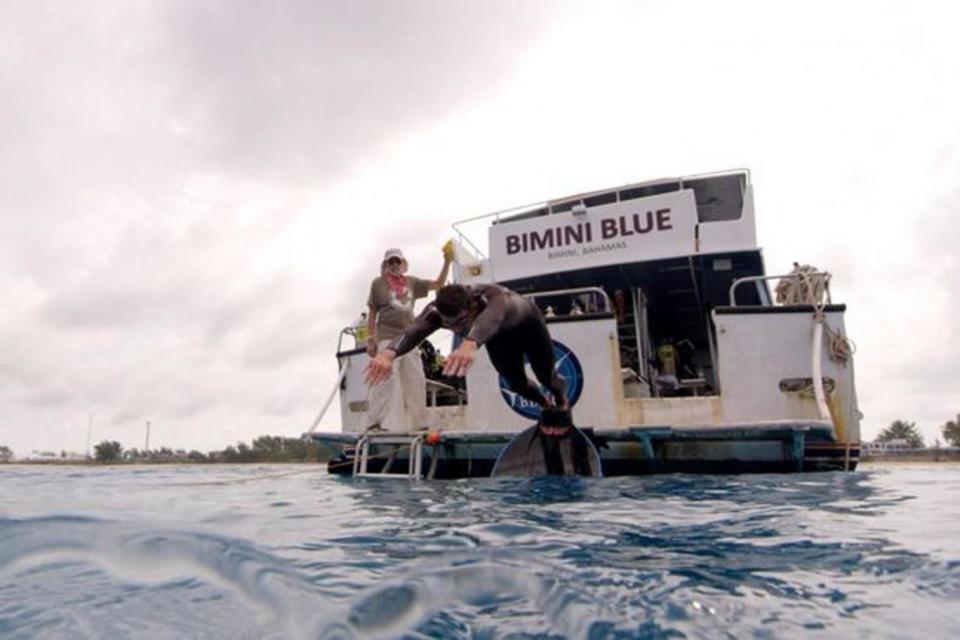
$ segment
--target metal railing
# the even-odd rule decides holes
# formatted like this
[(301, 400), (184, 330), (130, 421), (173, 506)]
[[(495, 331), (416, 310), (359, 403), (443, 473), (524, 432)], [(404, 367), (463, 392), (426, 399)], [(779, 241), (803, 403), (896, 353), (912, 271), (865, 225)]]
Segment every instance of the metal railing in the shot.
[(603, 303), (602, 308), (590, 312), (608, 313), (612, 311), (610, 300), (608, 295), (601, 287), (583, 287), (581, 288), (564, 289), (548, 291), (539, 291), (522, 295), (527, 298), (536, 302), (537, 298), (560, 297), (569, 296), (570, 302), (578, 302), (577, 296), (588, 295), (599, 295), (600, 299)]
[[(420, 480), (422, 476), (422, 456), (423, 434), (414, 436), (398, 434), (369, 434), (363, 436), (357, 441), (353, 464), (353, 477), (373, 477), (398, 479)], [(377, 473), (368, 472), (368, 462), (371, 458), (370, 451), (371, 442), (382, 445), (392, 445), (396, 448), (391, 451), (389, 458), (382, 470)], [(402, 448), (409, 448), (408, 459), (408, 468), (406, 474), (393, 474), (389, 473), (393, 461)]]
[(460, 389), (449, 384), (427, 378), (426, 385), (427, 396), (429, 400), (426, 407), (437, 407), (437, 396), (439, 392), (443, 391), (455, 396), (457, 401), (457, 406), (463, 406), (466, 393)]

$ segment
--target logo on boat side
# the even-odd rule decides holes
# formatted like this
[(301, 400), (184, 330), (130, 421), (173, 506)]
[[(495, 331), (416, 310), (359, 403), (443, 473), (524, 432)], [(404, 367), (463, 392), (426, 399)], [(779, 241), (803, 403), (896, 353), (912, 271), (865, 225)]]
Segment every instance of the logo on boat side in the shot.
[[(554, 339), (553, 344), (554, 349), (555, 369), (560, 377), (564, 379), (570, 407), (574, 407), (583, 391), (583, 373), (581, 365), (575, 354), (566, 345)], [(509, 389), (505, 379), (502, 375), (499, 380), (501, 394), (508, 406), (519, 415), (532, 420), (540, 419), (541, 409), (538, 405), (520, 396)], [(529, 371), (529, 365), (525, 359), (525, 363), (530, 379), (535, 380), (534, 376)], [(541, 392), (547, 393), (541, 386)]]

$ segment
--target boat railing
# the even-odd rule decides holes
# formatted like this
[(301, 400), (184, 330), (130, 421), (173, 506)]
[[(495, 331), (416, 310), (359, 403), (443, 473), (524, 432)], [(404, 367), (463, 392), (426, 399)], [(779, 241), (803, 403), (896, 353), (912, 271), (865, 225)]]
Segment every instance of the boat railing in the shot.
[(354, 326), (350, 326), (342, 329), (338, 337), (338, 341), (337, 346), (336, 353), (343, 351), (342, 347), (342, 343), (345, 336), (349, 336), (354, 338), (355, 344), (354, 346), (356, 347), (358, 342)]
[(462, 406), (466, 400), (466, 392), (454, 386), (433, 379), (427, 378), (426, 383), (427, 396), (428, 400), (427, 407), (439, 407), (437, 399), (439, 393), (445, 393), (455, 398), (457, 406)]
[(529, 211), (534, 211), (545, 206), (544, 202), (540, 202), (506, 209), (490, 213), (484, 214), (461, 220), (453, 223), (452, 228), (457, 235), (459, 241), (462, 246), (469, 245), (469, 248), (475, 253), (477, 258), (481, 260), (487, 259), (485, 253), (472, 241), (471, 241), (463, 227), (472, 223), (476, 223), (482, 221), (489, 221), (489, 224), (496, 224), (500, 222), (501, 216), (510, 216), (519, 215)]
[[(608, 294), (601, 287), (583, 287), (545, 291), (540, 291), (524, 294), (526, 298), (530, 299), (540, 306), (538, 300), (547, 299), (547, 300), (560, 298), (569, 302), (571, 315), (576, 315), (580, 313), (588, 314), (593, 313), (610, 313), (612, 309)], [(549, 318), (550, 314), (546, 312), (550, 305), (545, 309), (541, 308)], [(572, 310), (578, 308), (577, 312)]]
[[(831, 304), (832, 300), (829, 285), (831, 273), (822, 271), (815, 271), (811, 272), (794, 273), (779, 275), (751, 276), (735, 279), (729, 289), (729, 306), (734, 307), (738, 306), (736, 300), (736, 289), (743, 284), (752, 282), (758, 285), (761, 300), (765, 300), (768, 294), (765, 288), (759, 287), (759, 283), (775, 280), (782, 281), (791, 281), (799, 287), (807, 283), (806, 304), (817, 305), (822, 304), (822, 296), (826, 296), (826, 304)], [(808, 285), (815, 282), (822, 283), (822, 294), (818, 296), (815, 292), (816, 287)]]

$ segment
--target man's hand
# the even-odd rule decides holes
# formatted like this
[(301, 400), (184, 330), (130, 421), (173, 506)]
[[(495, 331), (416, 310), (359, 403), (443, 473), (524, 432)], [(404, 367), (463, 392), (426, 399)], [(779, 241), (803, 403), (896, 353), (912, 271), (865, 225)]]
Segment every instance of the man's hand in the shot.
[(443, 371), (443, 375), (458, 377), (465, 377), (475, 358), (475, 353), (478, 347), (476, 342), (472, 340), (466, 339), (460, 345), (447, 359)]
[(396, 352), (389, 348), (385, 348), (376, 355), (367, 365), (365, 372), (365, 380), (368, 385), (374, 385), (384, 381), (389, 377), (392, 371), (392, 364), (396, 356)]
[(378, 351), (377, 347), (377, 343), (374, 337), (368, 338), (366, 348), (368, 356), (372, 358), (376, 356)]

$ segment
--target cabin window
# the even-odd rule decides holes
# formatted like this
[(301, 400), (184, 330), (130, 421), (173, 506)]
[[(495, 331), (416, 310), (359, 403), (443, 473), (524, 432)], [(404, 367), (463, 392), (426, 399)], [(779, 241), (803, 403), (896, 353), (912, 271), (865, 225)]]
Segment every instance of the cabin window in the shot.
[(745, 184), (743, 173), (733, 175), (715, 176), (699, 179), (684, 181), (683, 186), (694, 190), (699, 222), (729, 221), (739, 219), (742, 215)]
[(679, 182), (670, 182), (634, 187), (620, 191), (620, 201), (624, 201), (678, 191), (681, 188)]
[(573, 207), (579, 204), (581, 204), (581, 200), (577, 199), (578, 200), (572, 200), (555, 204), (551, 206), (552, 213), (559, 213), (572, 210)]
[(544, 207), (533, 209), (533, 210), (505, 217), (498, 220), (494, 220), (491, 224), (499, 224), (513, 222), (543, 216), (548, 213), (548, 209)]
[(617, 192), (609, 192), (584, 198), (584, 204), (588, 207), (590, 207), (614, 203), (617, 201)]

